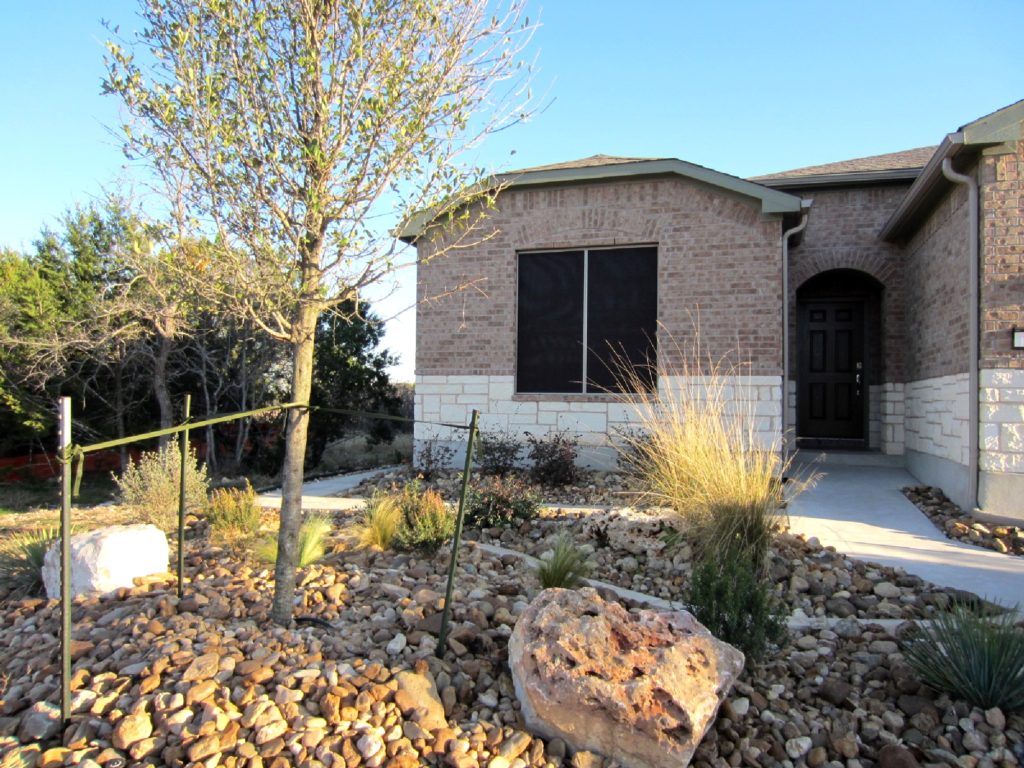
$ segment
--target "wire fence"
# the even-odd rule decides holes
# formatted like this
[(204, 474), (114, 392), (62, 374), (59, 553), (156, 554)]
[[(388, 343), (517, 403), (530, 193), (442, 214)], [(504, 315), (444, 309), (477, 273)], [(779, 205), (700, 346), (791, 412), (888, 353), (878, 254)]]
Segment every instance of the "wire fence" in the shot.
[(419, 421), (403, 416), (346, 409), (311, 406), (298, 402), (284, 403), (241, 412), (214, 416), (198, 421), (191, 420), (191, 395), (185, 395), (182, 424), (116, 439), (81, 445), (72, 443), (72, 411), (70, 397), (61, 397), (59, 404), (59, 433), (57, 459), (60, 464), (60, 554), (61, 592), (60, 596), (61, 710), (62, 725), (65, 729), (70, 722), (71, 636), (71, 566), (70, 561), (71, 501), (80, 491), (86, 455), (165, 437), (178, 436), (179, 450), (181, 454), (177, 524), (177, 552), (176, 575), (178, 598), (184, 596), (184, 572), (186, 497), (186, 474), (190, 431), (270, 413), (302, 409), (366, 418), (411, 423), (421, 423), (468, 431), (467, 449), (449, 561), (445, 599), (436, 652), (439, 657), (443, 656), (448, 630), (456, 569), (465, 513), (465, 506), (472, 466), (473, 449), (478, 430), (479, 411), (473, 409), (469, 424)]

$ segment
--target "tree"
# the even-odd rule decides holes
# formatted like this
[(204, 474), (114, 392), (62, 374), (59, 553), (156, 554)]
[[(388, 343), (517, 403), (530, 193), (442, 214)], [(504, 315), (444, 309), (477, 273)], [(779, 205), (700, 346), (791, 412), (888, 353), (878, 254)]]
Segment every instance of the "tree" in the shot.
[[(315, 360), (310, 402), (312, 406), (397, 415), (400, 402), (392, 386), (386, 368), (398, 361), (385, 351), (376, 350), (383, 335), (383, 325), (380, 319), (371, 313), (365, 302), (357, 309), (351, 301), (339, 307), (340, 312), (325, 312), (318, 321), (315, 337)], [(317, 410), (310, 426), (308, 458), (311, 464), (319, 462), (328, 441), (339, 436), (345, 428), (360, 421), (350, 416)], [(368, 424), (371, 436), (390, 438), (392, 422), (372, 419)]]
[[(205, 274), (214, 270), (234, 276), (229, 298), (268, 332), (290, 345), (292, 401), (309, 402), (316, 325), (321, 313), (359, 299), (360, 290), (408, 263), (381, 223), (403, 221), (424, 210), (444, 211), (443, 222), (471, 233), (487, 186), (471, 184), (483, 174), (460, 158), (481, 136), (517, 121), (522, 110), (493, 111), (519, 97), (527, 81), (516, 57), (531, 32), (516, 0), (501, 17), (488, 16), (489, 0), (269, 0), (257, 4), (240, 0), (147, 0), (140, 11), (146, 28), (130, 43), (109, 42), (105, 91), (118, 95), (138, 122), (124, 127), (127, 153), (145, 157), (166, 185), (181, 231), (211, 227), (221, 248), (211, 262), (184, 260), (181, 266), (207, 286), (228, 285)], [(291, 622), (308, 412), (296, 408), (288, 413), (282, 478), (282, 504), (272, 617), (280, 624)]]

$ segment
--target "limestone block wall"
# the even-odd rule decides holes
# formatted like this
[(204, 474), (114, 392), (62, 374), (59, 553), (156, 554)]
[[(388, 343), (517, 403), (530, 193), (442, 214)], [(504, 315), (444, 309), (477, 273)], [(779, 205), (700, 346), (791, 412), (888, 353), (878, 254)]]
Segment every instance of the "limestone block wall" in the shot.
[(996, 368), (980, 370), (980, 407), (979, 506), (984, 514), (998, 518), (1008, 518), (1019, 524), (1024, 520), (1024, 369)]
[(904, 455), (906, 442), (905, 431), (905, 387), (903, 383), (895, 382), (887, 382), (879, 387), (878, 397), (880, 412), (880, 442), (879, 446), (883, 453), (894, 455)]
[[(542, 436), (555, 431), (566, 431), (576, 436), (580, 443), (580, 463), (604, 469), (614, 464), (613, 438), (621, 431), (638, 427), (637, 406), (622, 402), (615, 396), (577, 395), (561, 396), (514, 394), (514, 376), (508, 375), (419, 375), (416, 380), (414, 406), (417, 421), (414, 431), (417, 457), (427, 440), (437, 440), (456, 449), (455, 462), (464, 462), (465, 432), (445, 425), (468, 425), (473, 408), (480, 411), (480, 431), (507, 433), (525, 440), (526, 433)], [(765, 447), (778, 446), (781, 436), (782, 395), (781, 378), (774, 376), (735, 376), (726, 378), (722, 393), (728, 412), (753, 418), (754, 438)], [(658, 388), (668, 397), (672, 390), (695, 385), (695, 380), (686, 381), (681, 377), (661, 377)]]
[(969, 457), (967, 438), (968, 414), (968, 375), (963, 373), (908, 382), (904, 388), (905, 419), (904, 424), (906, 449), (915, 451), (964, 465), (968, 465)]
[[(981, 372), (981, 392), (980, 415), (981, 442), (980, 467), (981, 471), (1018, 473), (1024, 475), (1024, 370), (1014, 369), (986, 369)], [(1024, 499), (1020, 503), (1024, 508)]]

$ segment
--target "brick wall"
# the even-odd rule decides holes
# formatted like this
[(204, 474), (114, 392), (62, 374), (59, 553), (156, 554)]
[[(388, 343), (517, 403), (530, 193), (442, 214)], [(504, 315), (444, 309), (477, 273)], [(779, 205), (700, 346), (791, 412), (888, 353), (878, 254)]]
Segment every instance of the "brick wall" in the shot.
[(739, 353), (753, 375), (781, 375), (781, 318), (780, 217), (763, 217), (758, 202), (729, 195), (706, 185), (675, 178), (658, 178), (539, 188), (510, 189), (503, 191), (485, 227), (495, 234), (483, 242), (422, 262), (433, 253), (430, 243), (419, 246), (416, 370), (418, 376), (457, 375), (515, 376), (517, 255), (518, 250), (655, 243), (659, 249), (658, 304), (660, 362), (671, 366), (680, 364), (678, 351), (690, 349), (698, 319), (704, 353), (716, 357)]
[[(814, 200), (811, 213), (801, 244), (790, 250), (790, 297), (791, 338), (796, 344), (796, 293), (800, 286), (814, 276), (834, 269), (851, 269), (861, 271), (877, 280), (883, 287), (878, 328), (871, 331), (881, 340), (873, 351), (870, 338), (866, 339), (869, 354), (875, 353), (876, 359), (869, 381), (876, 384), (903, 380), (903, 337), (905, 306), (902, 268), (903, 254), (897, 246), (881, 242), (877, 235), (909, 188), (909, 183), (879, 186), (830, 189), (794, 190), (793, 194)], [(796, 376), (798, 362), (796, 354), (791, 354), (791, 378)]]
[(967, 194), (965, 185), (955, 185), (936, 206), (906, 246), (906, 275), (907, 327), (906, 350), (907, 381), (923, 380), (966, 372), (968, 365), (968, 271), (969, 267), (967, 226), (968, 220)]
[(982, 158), (980, 191), (982, 224), (982, 266), (980, 294), (981, 314), (981, 367), (1024, 370), (1024, 351), (1011, 349), (1010, 332), (1013, 327), (1024, 328), (1024, 179), (1024, 140), (992, 149)]

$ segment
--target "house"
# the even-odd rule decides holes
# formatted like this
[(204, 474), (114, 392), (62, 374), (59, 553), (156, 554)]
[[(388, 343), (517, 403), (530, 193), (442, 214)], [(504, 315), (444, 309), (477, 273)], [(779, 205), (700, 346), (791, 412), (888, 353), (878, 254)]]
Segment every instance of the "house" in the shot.
[(556, 428), (579, 434), (589, 463), (607, 461), (608, 435), (630, 425), (630, 410), (611, 395), (610, 347), (632, 366), (651, 361), (673, 370), (698, 317), (703, 351), (715, 358), (741, 350), (749, 366), (729, 391), (756, 411), (758, 436), (769, 443), (794, 434), (797, 445), (820, 449), (869, 451), (893, 457), (922, 482), (940, 487), (961, 506), (983, 516), (1024, 519), (1024, 329), (1024, 293), (1024, 100), (965, 125), (934, 146), (743, 179), (679, 160), (598, 156), (506, 174), (488, 217), (489, 236), (434, 259), (447, 230), (411, 223), (401, 235), (417, 245), (419, 257), (415, 404), (417, 441), (454, 439), (439, 423), (466, 423), (471, 409), (481, 410), (481, 429), (539, 434)]

